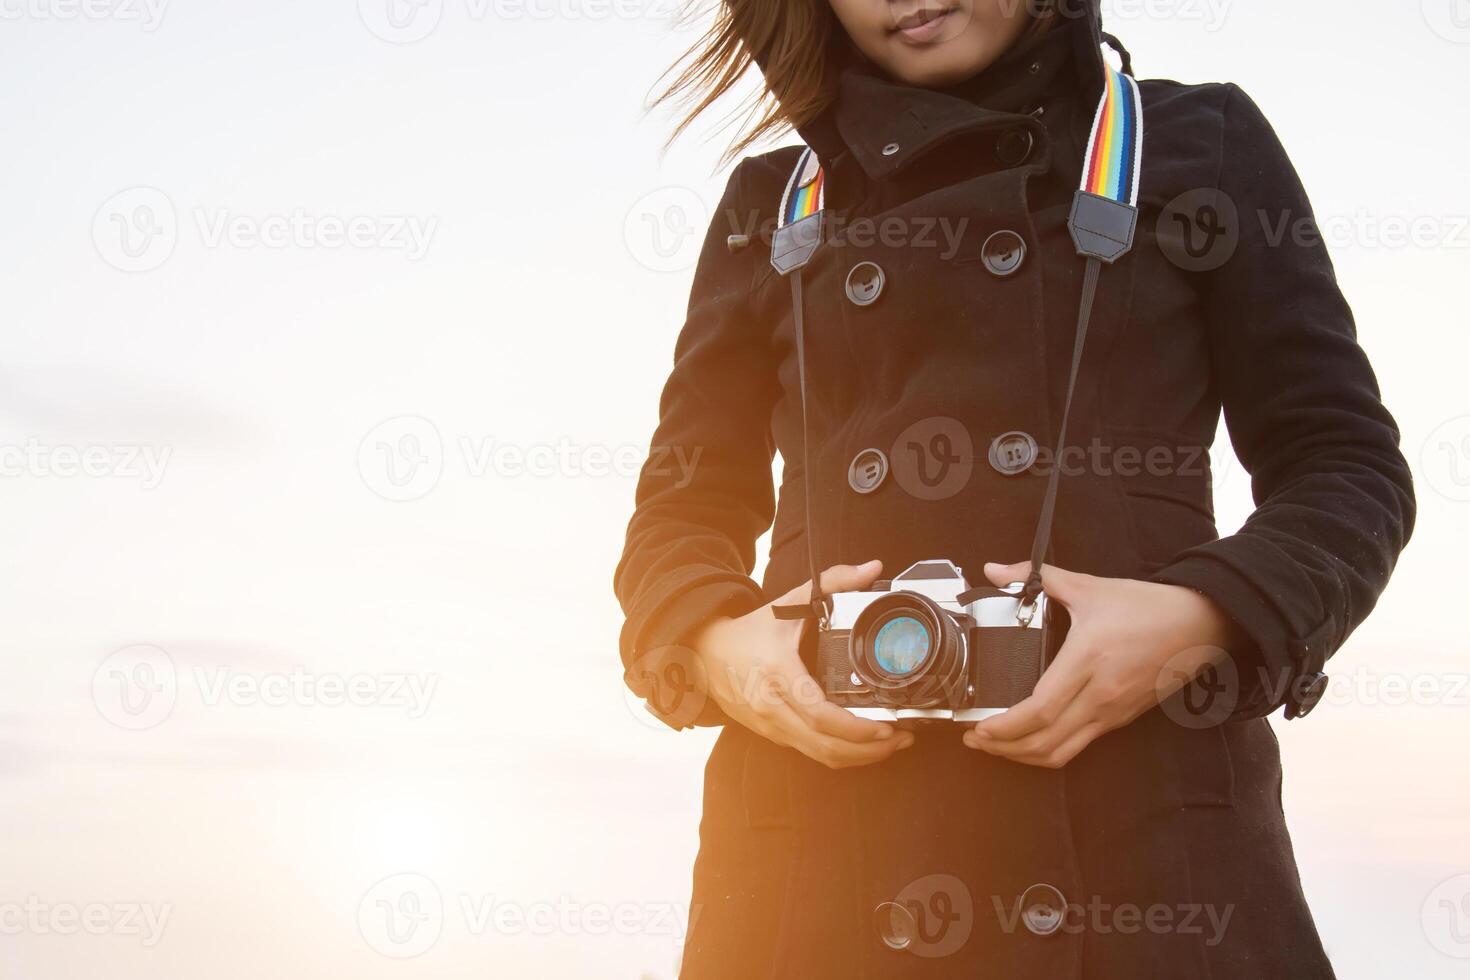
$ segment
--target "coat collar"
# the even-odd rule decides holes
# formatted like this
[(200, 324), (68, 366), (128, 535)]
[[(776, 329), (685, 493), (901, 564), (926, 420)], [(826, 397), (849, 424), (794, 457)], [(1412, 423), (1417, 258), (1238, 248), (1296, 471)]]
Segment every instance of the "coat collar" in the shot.
[(829, 109), (799, 129), (799, 134), (823, 161), (834, 162), (848, 152), (870, 180), (891, 177), (935, 147), (961, 134), (1016, 125), (1024, 115), (1060, 93), (1091, 101), (1097, 98), (1103, 82), (1100, 23), (1092, 0), (1090, 16), (1068, 19), (1046, 33), (1026, 40), (979, 76), (942, 91), (897, 83), (851, 49), (839, 78), (837, 98)]

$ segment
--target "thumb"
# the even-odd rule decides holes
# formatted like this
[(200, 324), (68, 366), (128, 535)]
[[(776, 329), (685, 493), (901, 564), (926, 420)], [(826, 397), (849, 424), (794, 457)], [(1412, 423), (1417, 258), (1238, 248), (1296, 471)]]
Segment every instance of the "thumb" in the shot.
[[(882, 570), (882, 563), (876, 559), (860, 565), (837, 565), (829, 567), (821, 573), (821, 584), (824, 593), (829, 595), (835, 592), (852, 591), (866, 588), (876, 581)], [(775, 603), (782, 605), (810, 602), (811, 598), (811, 583), (809, 581), (793, 589)]]
[[(984, 574), (990, 583), (998, 587), (1003, 587), (1016, 582), (1024, 582), (1030, 573), (1031, 563), (1028, 561), (1019, 563), (1007, 564), (988, 562), (984, 565)], [(1043, 565), (1043, 575), (1049, 570)]]
[(873, 584), (882, 573), (882, 563), (878, 560), (871, 560), (858, 566), (844, 565), (832, 566), (821, 573), (822, 590), (827, 594), (865, 589)]
[[(1043, 565), (1041, 570), (1043, 591), (1053, 598), (1065, 604), (1074, 593), (1077, 576), (1075, 573), (1049, 565)], [(1031, 573), (1031, 562), (1027, 561), (1006, 565), (995, 563), (986, 563), (984, 571), (987, 578), (994, 586), (1003, 587), (1018, 582), (1025, 582)]]

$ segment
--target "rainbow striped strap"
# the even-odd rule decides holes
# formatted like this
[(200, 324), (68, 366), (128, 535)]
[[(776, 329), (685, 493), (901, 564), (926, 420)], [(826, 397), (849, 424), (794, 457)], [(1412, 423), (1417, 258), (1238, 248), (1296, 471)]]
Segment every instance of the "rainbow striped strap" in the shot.
[(1081, 190), (1136, 207), (1143, 132), (1141, 96), (1136, 81), (1120, 71), (1107, 67), (1104, 91), (1097, 110), (1088, 147)]
[(782, 197), (777, 229), (773, 238), (771, 260), (773, 266), (782, 276), (801, 268), (809, 262), (821, 240), (823, 210), (825, 205), (824, 174), (817, 156), (810, 148), (806, 148), (800, 157)]
[(825, 205), (824, 188), (824, 174), (817, 156), (813, 150), (805, 148), (783, 194), (779, 227), (783, 227), (822, 211)]
[(1079, 254), (1111, 263), (1131, 249), (1136, 228), (1137, 208), (1143, 141), (1143, 115), (1141, 95), (1136, 79), (1105, 64), (1105, 82), (1090, 137), (1080, 187), (1075, 198), (1069, 225)]

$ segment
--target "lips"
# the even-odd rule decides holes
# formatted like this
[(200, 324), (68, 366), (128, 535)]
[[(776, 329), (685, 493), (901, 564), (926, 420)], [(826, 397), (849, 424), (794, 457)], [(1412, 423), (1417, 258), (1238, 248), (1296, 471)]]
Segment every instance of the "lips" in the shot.
[(895, 32), (901, 37), (910, 42), (924, 44), (938, 40), (956, 8), (935, 6), (919, 9), (898, 19), (894, 27)]

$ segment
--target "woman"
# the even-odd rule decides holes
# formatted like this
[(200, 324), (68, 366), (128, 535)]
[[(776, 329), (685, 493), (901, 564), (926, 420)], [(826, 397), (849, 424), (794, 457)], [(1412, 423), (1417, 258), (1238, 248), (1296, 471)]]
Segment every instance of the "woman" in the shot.
[[(724, 724), (709, 762), (684, 977), (1312, 978), (1333, 976), (1303, 896), (1281, 808), (1279, 752), (1265, 714), (1305, 715), (1322, 695), (1324, 662), (1369, 613), (1413, 527), (1410, 474), (1324, 249), (1271, 233), (1311, 214), (1293, 168), (1260, 111), (1238, 87), (1110, 77), (1096, 0), (1042, 7), (1006, 0), (723, 0), (718, 21), (673, 87), (710, 103), (755, 61), (771, 102), (741, 146), (790, 124), (807, 144), (747, 158), (735, 169), (705, 244), (653, 443), (701, 455), (692, 475), (645, 469), (615, 586), (628, 618), (621, 643), (629, 683), (674, 725)], [(1071, 629), (1029, 698), (974, 725), (906, 730), (834, 706), (811, 677), (813, 621), (832, 609), (826, 597), (942, 557), (998, 587), (1024, 580), (1070, 614)], [(1220, 539), (1213, 523), (1208, 454), (1222, 408), (1237, 455), (1251, 474), (1258, 509), (1239, 532)], [(751, 581), (755, 540), (775, 520), (764, 582)], [(812, 617), (788, 614), (811, 601), (809, 567), (823, 568)], [(1110, 132), (1138, 174), (1105, 159)], [(774, 450), (785, 464), (778, 499), (770, 476)]]

